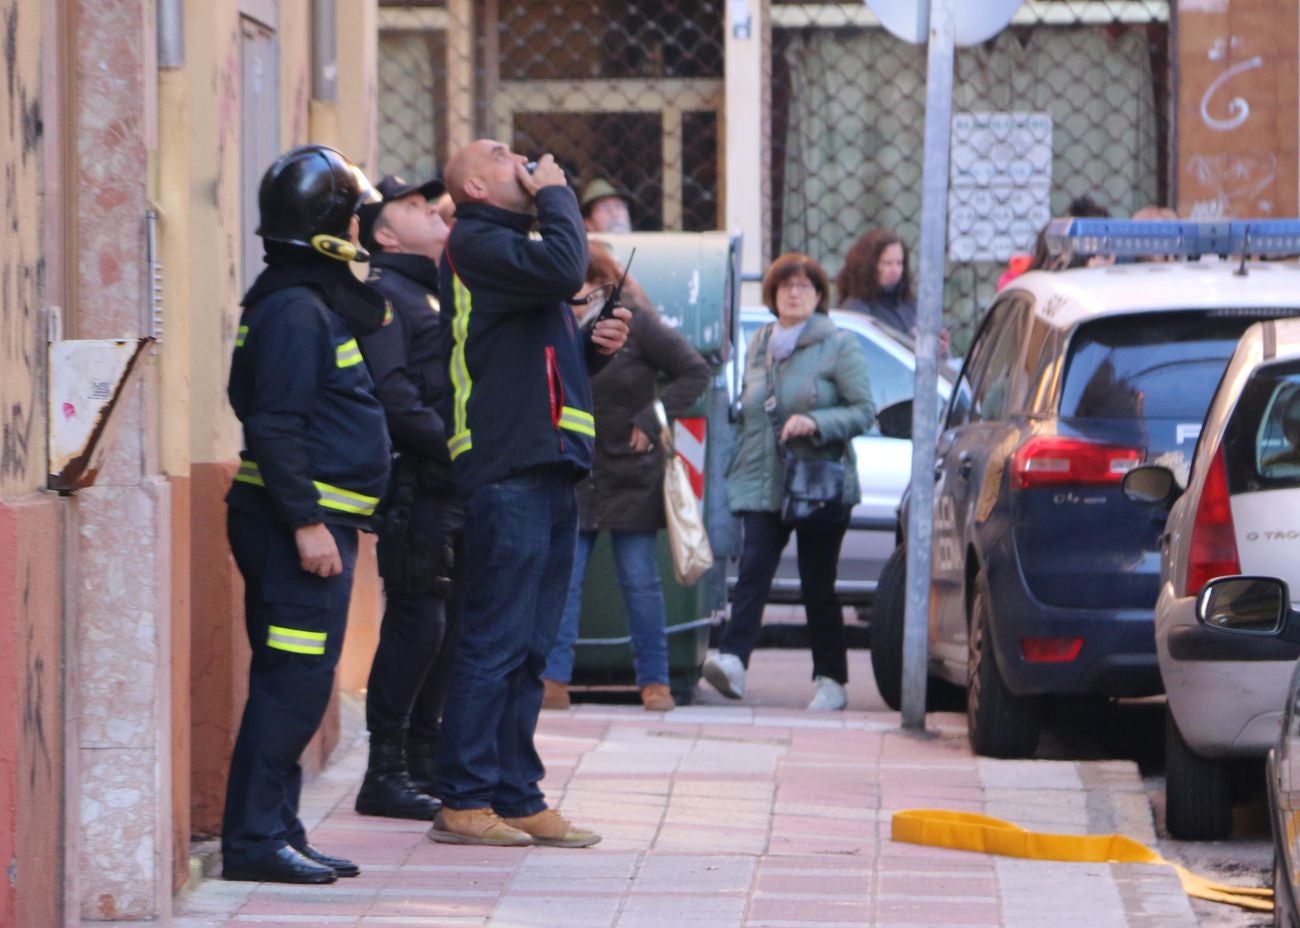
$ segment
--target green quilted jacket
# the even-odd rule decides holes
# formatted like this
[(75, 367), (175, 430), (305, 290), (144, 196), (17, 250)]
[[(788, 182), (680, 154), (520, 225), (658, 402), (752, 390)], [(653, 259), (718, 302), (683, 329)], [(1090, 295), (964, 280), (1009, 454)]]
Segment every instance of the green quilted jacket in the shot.
[[(844, 502), (850, 506), (859, 501), (860, 494), (851, 439), (869, 430), (875, 416), (865, 355), (853, 334), (839, 329), (827, 315), (814, 312), (800, 335), (793, 354), (773, 367), (771, 381), (781, 424), (792, 414), (807, 414), (817, 422), (818, 430), (814, 436), (790, 440), (787, 448), (797, 456), (839, 459), (845, 463)], [(756, 332), (748, 345), (739, 418), (726, 480), (730, 511), (780, 511), (784, 480), (783, 456), (778, 456), (772, 422), (763, 405), (768, 395), (767, 346), (775, 322)]]

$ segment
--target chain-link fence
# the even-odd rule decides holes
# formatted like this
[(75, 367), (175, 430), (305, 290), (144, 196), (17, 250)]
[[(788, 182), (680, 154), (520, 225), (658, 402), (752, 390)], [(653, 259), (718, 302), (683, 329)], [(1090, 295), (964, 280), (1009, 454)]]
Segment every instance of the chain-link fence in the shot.
[[(850, 245), (869, 228), (892, 228), (913, 248), (919, 240), (926, 52), (883, 31), (862, 0), (833, 3), (773, 2), (765, 6), (763, 81), (750, 100), (725, 99), (726, 0), (455, 0), (385, 3), (381, 9), (379, 170), (427, 175), (457, 146), (481, 134), (508, 140), (518, 152), (553, 152), (578, 189), (599, 176), (628, 192), (634, 228), (702, 230), (723, 226), (724, 197), (762, 197), (771, 220), (765, 233), (767, 257), (797, 249), (818, 258), (834, 278)], [(960, 350), (1013, 252), (1029, 252), (1041, 223), (1085, 194), (1115, 216), (1169, 201), (1171, 5), (1167, 0), (1029, 0), (996, 39), (956, 52), (948, 277), (945, 312)], [(724, 129), (728, 106), (760, 105), (766, 99), (765, 137), (754, 137), (765, 169), (759, 190), (727, 185)]]

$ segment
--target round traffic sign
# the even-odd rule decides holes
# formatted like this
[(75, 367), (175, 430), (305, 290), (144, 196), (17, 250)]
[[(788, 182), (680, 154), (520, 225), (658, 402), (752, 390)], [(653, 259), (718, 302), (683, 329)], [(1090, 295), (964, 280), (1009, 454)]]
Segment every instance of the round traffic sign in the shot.
[[(991, 38), (1008, 25), (1024, 0), (961, 0), (953, 4), (954, 41), (957, 45), (966, 46), (977, 44)], [(928, 41), (930, 0), (865, 0), (866, 4), (877, 16), (886, 30), (907, 42), (922, 43)]]

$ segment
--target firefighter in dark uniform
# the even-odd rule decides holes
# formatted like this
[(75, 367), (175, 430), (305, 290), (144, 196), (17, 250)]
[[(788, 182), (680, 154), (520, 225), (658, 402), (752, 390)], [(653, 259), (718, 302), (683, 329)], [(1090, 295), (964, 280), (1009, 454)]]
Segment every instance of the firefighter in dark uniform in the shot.
[(434, 753), (456, 627), (452, 577), (464, 514), (454, 494), (446, 431), (435, 406), (445, 385), (439, 343), (438, 262), (449, 231), (433, 202), (445, 189), (436, 179), (417, 186), (390, 175), (377, 184), (382, 201), (364, 203), (358, 211), (360, 242), (371, 253), (369, 284), (390, 300), (392, 321), (360, 342), (386, 414), (395, 454), (393, 474), (378, 525), (378, 560), (387, 602), (367, 689), (366, 718), (370, 741), (368, 768), (354, 805), (359, 814), (431, 821), (441, 805), (431, 794), (435, 786)]
[(368, 529), (389, 477), (390, 445), (383, 413), (356, 339), (379, 328), (387, 312), (384, 298), (355, 278), (347, 261), (366, 257), (355, 245), (355, 208), (372, 190), (358, 170), (338, 151), (313, 144), (283, 154), (264, 175), (259, 192), (260, 226), (267, 266), (246, 295), (232, 359), (228, 398), (243, 426), (245, 450), (228, 496), (228, 539), (245, 583), (246, 625), (252, 652), (247, 702), (232, 757), (222, 832), (224, 879), (323, 884), (360, 873), (355, 863), (321, 853), (310, 845), (297, 813), (301, 782), (300, 757), (325, 713), (344, 634), (360, 528)]

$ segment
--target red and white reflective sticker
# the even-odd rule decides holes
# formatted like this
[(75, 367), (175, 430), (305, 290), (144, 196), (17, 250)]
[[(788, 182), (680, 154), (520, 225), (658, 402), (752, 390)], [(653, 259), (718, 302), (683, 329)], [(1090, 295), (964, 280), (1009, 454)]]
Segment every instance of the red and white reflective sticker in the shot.
[(677, 455), (686, 464), (692, 487), (697, 499), (702, 500), (704, 491), (704, 474), (705, 468), (707, 423), (705, 417), (691, 417), (676, 420), (674, 424), (674, 439)]

